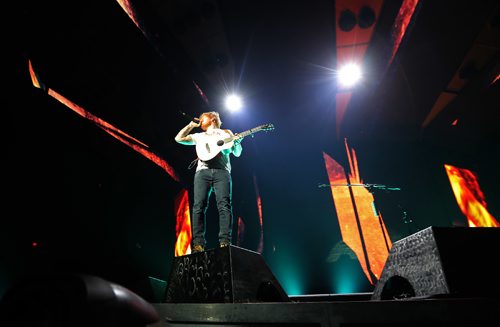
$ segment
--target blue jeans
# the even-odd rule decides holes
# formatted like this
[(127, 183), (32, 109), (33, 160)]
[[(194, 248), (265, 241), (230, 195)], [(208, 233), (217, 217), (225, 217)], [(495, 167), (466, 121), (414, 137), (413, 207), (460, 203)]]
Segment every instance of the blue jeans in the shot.
[(205, 235), (205, 230), (206, 214), (208, 207), (211, 194), (214, 190), (219, 216), (219, 243), (224, 243), (231, 244), (232, 226), (233, 219), (232, 210), (232, 181), (230, 173), (224, 169), (203, 169), (196, 172), (194, 177), (193, 204), (193, 210), (191, 219), (192, 231), (192, 246), (200, 245), (205, 246), (206, 242)]

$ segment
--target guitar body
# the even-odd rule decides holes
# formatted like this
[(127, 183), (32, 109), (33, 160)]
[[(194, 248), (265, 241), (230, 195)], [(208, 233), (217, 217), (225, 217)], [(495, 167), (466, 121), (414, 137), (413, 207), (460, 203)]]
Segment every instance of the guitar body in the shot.
[(199, 159), (203, 161), (207, 161), (212, 159), (216, 156), (221, 152), (225, 154), (230, 153), (233, 146), (235, 142), (231, 141), (226, 143), (225, 142), (221, 145), (216, 144), (222, 139), (212, 137), (206, 137), (200, 142), (196, 143), (196, 152)]
[(228, 154), (232, 151), (231, 149), (234, 145), (234, 140), (238, 137), (243, 138), (259, 131), (269, 131), (274, 129), (274, 126), (271, 124), (264, 124), (266, 125), (261, 125), (249, 130), (240, 133), (232, 137), (227, 133), (225, 133), (227, 137), (225, 138), (221, 135), (215, 135), (211, 136), (205, 135), (196, 141), (196, 152), (199, 159), (203, 161), (207, 161), (212, 159), (218, 155), (219, 153)]

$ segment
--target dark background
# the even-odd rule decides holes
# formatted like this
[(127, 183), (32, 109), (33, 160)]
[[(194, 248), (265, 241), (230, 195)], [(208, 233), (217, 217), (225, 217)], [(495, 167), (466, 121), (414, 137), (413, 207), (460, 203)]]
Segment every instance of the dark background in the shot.
[[(132, 288), (148, 276), (166, 281), (174, 253), (175, 233), (174, 199), (184, 186), (190, 184), (194, 172), (186, 168), (195, 156), (194, 149), (174, 143), (174, 135), (189, 122), (179, 111), (195, 116), (212, 109), (221, 112), (223, 127), (238, 132), (266, 123), (273, 123), (276, 130), (246, 138), (242, 157), (233, 159), (234, 214), (245, 221), (245, 235), (240, 246), (256, 251), (260, 235), (254, 178), (263, 202), (264, 258), (289, 294), (357, 292), (372, 290), (355, 259), (342, 249), (340, 232), (330, 189), (317, 186), (328, 181), (323, 158), (323, 151), (348, 168), (343, 138), (356, 151), (362, 181), (402, 188), (391, 192), (376, 191), (375, 198), (393, 242), (429, 226), (466, 225), (466, 219), (458, 208), (443, 166), (449, 164), (475, 171), (492, 216), (500, 216), (498, 128), (499, 82), (488, 86), (489, 77), (499, 73), (499, 10), (497, 1), (422, 1), (396, 57), (387, 71), (382, 73), (390, 43), (389, 31), (401, 2), (384, 3), (365, 61), (368, 70), (361, 85), (355, 89), (340, 130), (336, 130), (335, 105), (335, 2), (325, 0), (303, 1), (188, 1), (184, 2), (148, 0), (134, 3), (144, 30), (138, 29), (116, 1), (64, 2), (29, 1), (7, 6), (3, 28), (3, 99), (2, 205), (0, 293), (20, 276), (37, 272), (74, 271), (95, 274)], [(175, 168), (185, 184), (174, 181), (164, 170), (32, 85), (28, 69), (29, 59), (45, 84), (98, 117), (149, 145), (151, 149)], [(460, 69), (466, 86), (457, 93), (457, 100), (443, 110), (426, 128), (421, 126), (437, 98)], [(225, 112), (221, 99), (230, 90), (236, 90), (244, 96), (245, 105), (240, 113)], [(215, 246), (217, 229), (216, 211), (209, 209), (208, 246)], [(192, 82), (196, 82), (211, 102), (205, 103)], [(476, 39), (486, 27), (488, 39)], [(340, 259), (334, 262), (329, 260), (336, 252)], [(476, 57), (466, 56), (472, 48)], [(212, 54), (205, 46), (214, 45)]]

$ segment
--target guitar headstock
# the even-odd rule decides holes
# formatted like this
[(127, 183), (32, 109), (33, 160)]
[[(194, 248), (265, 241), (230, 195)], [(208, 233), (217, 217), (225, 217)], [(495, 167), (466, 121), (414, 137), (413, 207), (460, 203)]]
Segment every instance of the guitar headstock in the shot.
[(267, 124), (264, 124), (259, 126), (255, 128), (256, 130), (265, 131), (270, 131), (274, 130), (274, 125), (271, 123)]

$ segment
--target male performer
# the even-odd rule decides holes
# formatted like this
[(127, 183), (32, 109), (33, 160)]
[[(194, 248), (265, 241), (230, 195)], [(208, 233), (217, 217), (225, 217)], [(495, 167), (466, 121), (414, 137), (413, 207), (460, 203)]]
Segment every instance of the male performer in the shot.
[[(205, 233), (206, 213), (212, 191), (214, 191), (219, 215), (219, 247), (225, 247), (231, 244), (233, 216), (232, 209), (232, 187), (230, 153), (239, 158), (242, 151), (241, 141), (242, 137), (235, 135), (232, 131), (219, 129), (222, 123), (218, 112), (213, 111), (203, 113), (196, 119), (180, 130), (175, 138), (176, 142), (186, 145), (195, 145), (198, 157), (193, 187), (193, 206), (191, 218), (192, 234), (192, 252), (203, 252), (206, 244)], [(201, 127), (203, 132), (189, 134), (196, 127)]]

